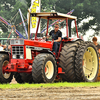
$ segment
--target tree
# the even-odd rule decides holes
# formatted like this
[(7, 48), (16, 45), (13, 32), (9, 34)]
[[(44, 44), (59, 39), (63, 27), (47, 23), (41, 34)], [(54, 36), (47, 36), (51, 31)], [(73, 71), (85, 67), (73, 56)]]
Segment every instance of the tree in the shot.
[(55, 3), (59, 0), (41, 0), (41, 7), (42, 11), (49, 12), (52, 10), (55, 10)]
[[(5, 0), (7, 1), (3, 0), (0, 0), (0, 16), (2, 17), (11, 24), (16, 26), (16, 30), (17, 29), (21, 32), (23, 32), (22, 27), (20, 27), (19, 23), (23, 22), (21, 20), (21, 18), (19, 14), (16, 16), (15, 16), (19, 9), (20, 8), (23, 13), (24, 16), (27, 16), (27, 9), (28, 9), (26, 0)], [(1, 23), (0, 21), (0, 27), (4, 33), (9, 33), (8, 30), (10, 27), (3, 25), (2, 21)]]
[[(75, 9), (74, 13), (72, 15), (78, 16), (77, 17), (78, 21), (77, 19), (78, 28), (79, 32), (83, 33), (83, 35), (90, 29), (94, 30), (95, 32), (95, 34), (99, 34), (100, 28), (100, 22), (99, 18), (100, 6), (99, 7), (100, 3), (100, 0), (41, 0), (41, 9), (42, 13), (43, 11), (47, 12), (53, 10), (57, 11), (58, 12), (65, 13), (65, 14), (70, 11), (70, 10)], [(89, 17), (93, 18), (91, 19), (87, 22), (83, 22), (80, 26), (80, 24), (82, 21), (83, 20), (89, 18)], [(31, 3), (31, 0), (26, 0), (27, 2), (28, 7), (30, 7)], [(15, 2), (13, 0), (11, 1)], [(4, 0), (0, 0), (2, 1)]]
[[(59, 12), (61, 12), (67, 14), (65, 13), (71, 10), (71, 9), (75, 9), (74, 13), (72, 14), (76, 16), (77, 16), (78, 20), (77, 19), (78, 26), (78, 30), (82, 32), (84, 34), (85, 34), (87, 30), (92, 29), (95, 31), (95, 34), (99, 34), (100, 28), (99, 11), (100, 13), (100, 0), (95, 0), (97, 1), (93, 0), (60, 0), (56, 2), (55, 5), (55, 10)], [(88, 21), (90, 22), (84, 22), (80, 27), (79, 23), (80, 24), (82, 20), (89, 18), (90, 17), (94, 18)]]

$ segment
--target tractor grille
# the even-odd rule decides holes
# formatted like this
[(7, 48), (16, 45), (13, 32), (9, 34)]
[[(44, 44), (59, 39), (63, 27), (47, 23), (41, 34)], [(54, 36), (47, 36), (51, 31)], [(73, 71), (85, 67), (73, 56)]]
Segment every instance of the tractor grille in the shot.
[(24, 59), (24, 47), (22, 46), (12, 46), (12, 58), (15, 59)]

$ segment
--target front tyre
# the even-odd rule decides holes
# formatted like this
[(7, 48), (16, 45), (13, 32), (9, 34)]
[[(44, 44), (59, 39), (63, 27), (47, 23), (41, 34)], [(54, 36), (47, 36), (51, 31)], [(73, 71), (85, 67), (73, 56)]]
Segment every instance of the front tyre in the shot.
[(9, 55), (5, 54), (0, 54), (0, 83), (3, 83), (1, 84), (6, 83), (10, 83), (13, 77), (13, 74), (11, 73), (6, 73), (4, 69), (6, 65), (7, 66), (9, 62)]
[(55, 59), (51, 54), (46, 54), (42, 53), (44, 54), (38, 54), (35, 58), (33, 62), (32, 68), (32, 72), (33, 80), (35, 83), (41, 83), (45, 82), (46, 83), (50, 83), (54, 82), (55, 79), (57, 74), (57, 67)]

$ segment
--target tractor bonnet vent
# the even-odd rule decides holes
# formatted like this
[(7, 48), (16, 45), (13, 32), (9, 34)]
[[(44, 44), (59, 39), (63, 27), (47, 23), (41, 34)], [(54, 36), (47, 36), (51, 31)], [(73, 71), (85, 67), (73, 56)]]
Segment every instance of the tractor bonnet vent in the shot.
[(24, 40), (22, 39), (14, 39), (10, 40), (10, 45), (24, 45)]

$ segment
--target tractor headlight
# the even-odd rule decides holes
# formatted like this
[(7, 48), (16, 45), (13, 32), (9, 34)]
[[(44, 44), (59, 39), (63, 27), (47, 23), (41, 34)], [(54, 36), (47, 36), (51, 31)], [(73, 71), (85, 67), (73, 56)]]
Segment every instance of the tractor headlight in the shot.
[(13, 57), (14, 60), (16, 57), (16, 55), (11, 56)]
[(22, 55), (20, 55), (20, 59), (23, 59), (25, 57)]

